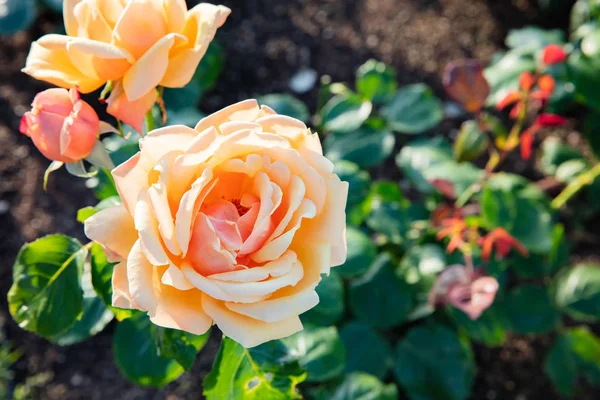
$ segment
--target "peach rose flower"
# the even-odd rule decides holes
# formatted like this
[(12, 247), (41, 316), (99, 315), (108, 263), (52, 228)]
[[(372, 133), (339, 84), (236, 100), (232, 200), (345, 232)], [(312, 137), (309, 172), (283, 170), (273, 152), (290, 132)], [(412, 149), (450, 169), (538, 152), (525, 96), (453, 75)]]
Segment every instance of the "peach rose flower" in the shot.
[(277, 114), (266, 106), (259, 107), (255, 100), (247, 100), (228, 107), (205, 118), (193, 129), (180, 125), (155, 130), (140, 140), (140, 152), (112, 171), (123, 205), (98, 212), (85, 223), (86, 236), (103, 245), (117, 263), (113, 275), (113, 306), (145, 310), (156, 325), (202, 334), (214, 323), (228, 336), (247, 348), (290, 335), (302, 329), (299, 315), (315, 306), (319, 301), (315, 289), (323, 274), (346, 260), (345, 209), (348, 185), (333, 173), (333, 164), (323, 156), (319, 138), (298, 120)]
[(222, 26), (231, 10), (226, 7), (202, 3), (188, 11), (185, 0), (64, 0), (63, 13), (67, 35), (48, 34), (33, 43), (23, 71), (35, 78), (66, 88), (78, 87), (83, 93), (93, 92), (109, 81), (113, 81), (113, 91), (108, 101), (110, 113), (141, 131), (144, 114), (150, 110), (156, 99), (156, 86), (182, 87), (190, 81), (201, 59), (204, 55), (218, 28)]
[(68, 163), (76, 162), (90, 155), (101, 132), (101, 125), (98, 116), (91, 106), (80, 98), (78, 93), (74, 88), (69, 91), (65, 89), (54, 88), (43, 91), (37, 94), (32, 104), (32, 110), (23, 115), (20, 125), (20, 131), (31, 138), (35, 145), (45, 157), (51, 160)]

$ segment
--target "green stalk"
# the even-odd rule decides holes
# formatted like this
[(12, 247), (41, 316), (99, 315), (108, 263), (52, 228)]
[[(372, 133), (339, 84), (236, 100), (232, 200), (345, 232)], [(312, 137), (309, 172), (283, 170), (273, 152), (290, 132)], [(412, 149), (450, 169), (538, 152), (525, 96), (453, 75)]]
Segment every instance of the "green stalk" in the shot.
[(594, 166), (594, 167), (587, 171), (579, 175), (570, 183), (563, 190), (551, 203), (551, 207), (554, 209), (559, 209), (569, 200), (574, 196), (581, 190), (586, 186), (590, 185), (594, 182), (596, 178), (600, 176), (600, 162)]
[(155, 126), (155, 122), (152, 113), (152, 109), (145, 115), (146, 133), (153, 131), (156, 127)]

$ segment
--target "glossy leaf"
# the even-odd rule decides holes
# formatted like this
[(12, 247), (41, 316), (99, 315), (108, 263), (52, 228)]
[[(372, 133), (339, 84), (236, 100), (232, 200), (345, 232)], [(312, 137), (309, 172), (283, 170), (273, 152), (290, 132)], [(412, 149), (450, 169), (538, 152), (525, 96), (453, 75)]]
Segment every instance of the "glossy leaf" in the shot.
[(368, 173), (359, 169), (359, 168), (356, 164), (346, 161), (339, 161), (335, 163), (334, 172), (339, 176), (341, 180), (349, 182), (349, 191), (347, 203), (347, 208), (349, 209), (360, 204), (368, 194), (371, 183), (371, 179)]
[(349, 301), (352, 312), (361, 320), (372, 326), (380, 328), (388, 328), (398, 325), (406, 319), (414, 304), (412, 290), (402, 277), (396, 274), (395, 267), (389, 254), (383, 253), (378, 256), (369, 269), (361, 278), (352, 281), (349, 291)]
[(572, 318), (583, 321), (597, 321), (600, 317), (600, 266), (593, 264), (581, 264), (569, 269), (557, 277), (556, 298), (557, 305)]
[(556, 137), (549, 137), (542, 143), (542, 156), (540, 160), (540, 166), (543, 172), (548, 175), (555, 175), (560, 165), (566, 161), (583, 159), (583, 155), (576, 149), (563, 143)]
[(384, 379), (393, 364), (392, 354), (392, 350), (390, 346), (383, 337), (382, 337), (366, 324), (359, 322), (350, 322), (343, 327), (340, 332), (340, 336), (346, 349), (346, 362), (344, 371), (346, 374), (354, 372), (363, 372), (368, 373), (380, 379)]
[(300, 398), (296, 386), (305, 379), (306, 373), (298, 366), (296, 354), (291, 354), (291, 349), (279, 340), (269, 342), (251, 349), (246, 349), (229, 338), (224, 338), (211, 371), (203, 381), (203, 393), (207, 400), (238, 399), (260, 400), (264, 399), (283, 400)]
[(457, 161), (473, 161), (483, 154), (484, 154), (488, 147), (489, 143), (488, 136), (479, 129), (479, 124), (475, 121), (465, 121), (462, 125), (454, 144), (453, 148), (454, 152), (454, 156)]
[(421, 134), (437, 126), (442, 120), (444, 116), (443, 106), (440, 100), (434, 95), (432, 90), (426, 84), (415, 84), (406, 86), (397, 91), (395, 96), (382, 110), (382, 115), (386, 120), (390, 129), (407, 134)]
[(61, 346), (66, 346), (82, 342), (102, 331), (113, 319), (114, 315), (106, 306), (101, 298), (94, 296), (90, 297), (84, 297), (83, 302), (83, 313), (81, 319), (76, 322), (77, 323), (65, 332), (51, 338), (51, 341)]
[(113, 352), (117, 366), (123, 375), (133, 383), (144, 386), (161, 387), (176, 379), (184, 372), (184, 368), (175, 360), (164, 358), (158, 355), (157, 348), (153, 334), (153, 325), (147, 316), (140, 313), (119, 323), (116, 328), (113, 339)]
[(595, 110), (600, 110), (600, 91), (596, 90), (600, 83), (600, 77), (597, 73), (600, 67), (600, 57), (589, 58), (580, 52), (575, 52), (569, 57), (568, 62), (570, 74), (573, 83), (578, 97), (583, 103)]
[(510, 259), (510, 265), (520, 278), (538, 278), (551, 276), (561, 268), (565, 266), (569, 257), (569, 247), (568, 242), (565, 237), (564, 228), (562, 225), (555, 225), (552, 234), (552, 244), (550, 252), (546, 254), (530, 254), (526, 257), (516, 252), (512, 253)]
[(496, 303), (482, 313), (482, 315), (474, 321), (463, 312), (455, 308), (448, 307), (448, 311), (453, 319), (457, 323), (459, 330), (462, 331), (472, 340), (490, 347), (502, 346), (505, 342), (507, 338), (507, 330), (510, 329), (510, 323), (506, 316), (503, 308)]
[(397, 88), (396, 72), (393, 68), (375, 60), (371, 59), (359, 67), (356, 73), (356, 87), (359, 93), (366, 98), (376, 104), (380, 104), (385, 102), (392, 98)]
[(314, 388), (310, 392), (310, 398), (316, 400), (398, 400), (398, 392), (395, 384), (384, 384), (374, 376), (364, 373), (351, 373), (344, 376), (344, 379), (327, 386)]
[(299, 364), (307, 371), (306, 382), (322, 382), (330, 380), (338, 376), (342, 373), (344, 366), (346, 354), (344, 346), (340, 338), (336, 327), (306, 327), (301, 331), (287, 338), (281, 340), (289, 349), (290, 353), (296, 356)]
[(396, 378), (411, 400), (435, 399), (440, 400), (465, 400), (469, 397), (474, 380), (475, 368), (472, 352), (468, 342), (460, 338), (451, 330), (441, 325), (434, 324), (412, 328), (398, 344), (396, 351), (396, 365), (394, 370)]
[(357, 228), (348, 227), (346, 231), (347, 247), (347, 255), (346, 262), (335, 269), (343, 278), (350, 278), (359, 276), (368, 270), (377, 253), (377, 249), (370, 237)]
[(196, 335), (180, 330), (164, 328), (157, 326), (153, 326), (153, 332), (157, 346), (158, 355), (166, 359), (174, 359), (186, 370), (190, 370), (195, 362), (198, 353), (209, 339), (210, 331), (202, 335)]
[(416, 186), (419, 191), (427, 193), (431, 193), (435, 190), (425, 176), (426, 172), (431, 167), (445, 163), (453, 160), (452, 149), (448, 141), (443, 138), (438, 136), (430, 139), (417, 139), (404, 146), (396, 158), (396, 163), (406, 177)]
[(543, 287), (531, 284), (524, 284), (511, 290), (506, 296), (504, 300), (505, 310), (510, 321), (512, 330), (520, 334), (538, 334), (548, 332), (556, 327), (560, 319), (560, 315), (554, 305), (554, 303), (547, 290)]
[(77, 217), (77, 222), (83, 223), (90, 217), (100, 211), (104, 209), (112, 207), (121, 204), (120, 198), (117, 196), (113, 196), (104, 199), (99, 202), (96, 206), (89, 206), (78, 210)]
[(322, 124), (325, 130), (331, 132), (350, 132), (356, 130), (364, 123), (371, 113), (372, 105), (370, 101), (364, 100), (356, 95), (351, 95), (339, 94), (330, 99), (323, 107), (321, 111)]
[(258, 97), (257, 100), (261, 105), (264, 104), (270, 107), (279, 114), (285, 115), (299, 120), (304, 122), (308, 122), (310, 115), (307, 106), (302, 101), (291, 95), (286, 93), (284, 94), (270, 94)]
[(61, 13), (63, 8), (63, 0), (42, 0), (42, 4), (43, 4), (48, 7), (53, 11), (57, 13)]
[(323, 276), (321, 281), (315, 289), (319, 297), (319, 303), (309, 311), (301, 315), (301, 319), (304, 324), (309, 324), (321, 326), (327, 326), (336, 324), (341, 318), (344, 312), (344, 285), (338, 273), (339, 267), (330, 271), (329, 276)]
[(87, 251), (76, 239), (62, 235), (57, 234), (47, 236), (25, 245), (21, 248), (13, 267), (13, 284), (8, 293), (9, 312), (21, 328), (34, 332), (43, 337), (50, 337), (58, 335), (73, 326), (80, 317), (83, 311), (83, 292), (80, 284), (80, 280)]
[(518, 49), (522, 51), (530, 51), (534, 52), (542, 49), (549, 44), (560, 44), (564, 43), (564, 35), (562, 31), (558, 29), (552, 30), (546, 30), (532, 26), (511, 30), (505, 40), (507, 47), (514, 49)]
[(389, 130), (378, 130), (366, 125), (353, 132), (337, 134), (329, 134), (323, 143), (326, 150), (325, 156), (332, 161), (345, 160), (350, 161), (365, 169), (377, 166), (390, 156), (393, 150), (395, 143), (395, 137)]

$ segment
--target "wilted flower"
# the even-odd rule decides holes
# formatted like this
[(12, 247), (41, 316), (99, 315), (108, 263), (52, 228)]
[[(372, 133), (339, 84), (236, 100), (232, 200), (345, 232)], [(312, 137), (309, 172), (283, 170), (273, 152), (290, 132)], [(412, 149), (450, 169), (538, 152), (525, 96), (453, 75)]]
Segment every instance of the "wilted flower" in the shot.
[(479, 112), (484, 106), (486, 100), (490, 93), (490, 88), (488, 83), (483, 74), (483, 68), (476, 60), (468, 59), (463, 59), (449, 63), (445, 69), (443, 82), (446, 90), (453, 99), (462, 105), (465, 110), (469, 112)]
[(483, 312), (493, 304), (499, 285), (496, 279), (492, 277), (485, 276), (480, 272), (472, 270), (461, 265), (454, 265), (445, 269), (437, 278), (436, 282), (429, 294), (429, 303), (433, 306), (438, 306), (449, 304), (467, 314), (472, 320), (476, 320)]
[(68, 163), (75, 162), (87, 157), (93, 149), (100, 132), (100, 122), (98, 116), (91, 106), (81, 99), (76, 89), (70, 90), (55, 88), (37, 94), (32, 104), (32, 110), (26, 113), (21, 120), (20, 131), (31, 138), (35, 145), (45, 157), (51, 160)]
[(188, 83), (218, 29), (225, 21), (230, 12), (230, 8), (202, 3), (188, 11), (185, 0), (65, 0), (63, 6), (64, 21), (67, 35), (48, 34), (33, 43), (23, 71), (37, 79), (46, 81), (64, 88), (78, 86), (83, 93), (93, 92), (109, 81), (113, 82), (113, 92), (108, 100), (110, 113), (141, 131), (144, 114), (149, 111), (156, 98), (156, 86), (181, 87)]
[(490, 232), (480, 240), (482, 247), (482, 257), (484, 261), (489, 261), (493, 249), (495, 248), (497, 258), (500, 259), (505, 258), (513, 248), (523, 255), (528, 257), (528, 251), (519, 241), (512, 236), (503, 228), (499, 227)]

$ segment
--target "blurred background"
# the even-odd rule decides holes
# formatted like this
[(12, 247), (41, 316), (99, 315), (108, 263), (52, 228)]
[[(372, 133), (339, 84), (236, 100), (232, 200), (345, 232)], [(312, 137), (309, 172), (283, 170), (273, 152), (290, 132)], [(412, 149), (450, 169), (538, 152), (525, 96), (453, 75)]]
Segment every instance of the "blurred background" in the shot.
[[(485, 63), (503, 47), (508, 30), (532, 24), (567, 30), (570, 0), (221, 0), (233, 12), (216, 37), (219, 49), (215, 59), (221, 72), (213, 88), (206, 88), (199, 102), (198, 112), (208, 114), (237, 101), (266, 94), (290, 92), (303, 101), (313, 114), (317, 108), (319, 79), (326, 74), (335, 82), (353, 82), (356, 69), (372, 57), (396, 68), (399, 86), (426, 81), (442, 99), (448, 100), (441, 83), (442, 72), (447, 62), (460, 58), (475, 58)], [(34, 22), (26, 31), (0, 37), (0, 326), (3, 338), (11, 341), (13, 350), (0, 350), (0, 376), (24, 398), (41, 399), (201, 399), (201, 382), (213, 362), (218, 339), (213, 336), (192, 370), (162, 390), (142, 388), (127, 382), (114, 365), (111, 347), (112, 327), (86, 342), (68, 347), (60, 347), (20, 329), (10, 318), (5, 295), (11, 284), (11, 268), (21, 244), (51, 232), (61, 232), (83, 239), (83, 229), (75, 218), (78, 209), (96, 202), (85, 181), (72, 178), (63, 170), (52, 175), (45, 193), (42, 188), (43, 173), (49, 163), (18, 130), (20, 118), (28, 109), (35, 94), (49, 86), (21, 73), (31, 42), (44, 34), (63, 31), (61, 14), (41, 5), (32, 17)], [(543, 335), (532, 339), (513, 335), (501, 348), (474, 347), (478, 370), (472, 399), (558, 399), (543, 371), (543, 358), (552, 339)]]

